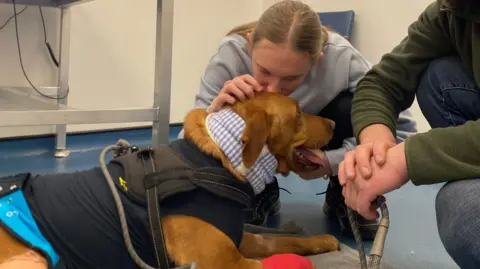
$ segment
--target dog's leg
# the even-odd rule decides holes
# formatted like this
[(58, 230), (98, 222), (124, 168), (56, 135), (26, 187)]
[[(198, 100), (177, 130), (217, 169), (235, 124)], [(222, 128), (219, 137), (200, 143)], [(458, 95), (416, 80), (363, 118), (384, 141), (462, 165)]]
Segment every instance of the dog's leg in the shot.
[(165, 236), (165, 242), (170, 259), (175, 262), (175, 266), (181, 266), (193, 262), (197, 263), (197, 269), (225, 268), (232, 269), (263, 269), (261, 262), (244, 258), (229, 237), (213, 226), (201, 220), (192, 217), (175, 215), (166, 217), (162, 222)]
[(42, 256), (37, 253), (33, 251), (27, 251), (27, 252), (12, 257), (0, 263), (0, 269), (20, 269), (18, 268), (25, 269), (47, 269), (48, 265), (46, 261)]
[(48, 265), (46, 259), (42, 256), (34, 251), (25, 246), (13, 237), (0, 227), (0, 269), (47, 269)]
[(312, 255), (339, 250), (339, 242), (335, 237), (326, 234), (317, 236), (307, 237), (273, 236), (266, 236), (244, 232), (243, 239), (240, 246), (240, 252), (247, 258), (259, 258), (268, 257), (277, 254), (288, 253), (292, 253), (304, 256), (307, 255)]

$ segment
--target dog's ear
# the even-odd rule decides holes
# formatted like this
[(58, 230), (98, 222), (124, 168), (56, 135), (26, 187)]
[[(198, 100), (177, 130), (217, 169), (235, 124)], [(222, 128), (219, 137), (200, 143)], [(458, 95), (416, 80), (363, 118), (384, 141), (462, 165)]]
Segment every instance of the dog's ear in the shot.
[(244, 165), (246, 168), (250, 168), (254, 165), (258, 158), (263, 148), (267, 141), (270, 131), (271, 124), (269, 120), (266, 112), (262, 109), (256, 108), (251, 106), (244, 111), (243, 117), (246, 125), (245, 130), (241, 138), (243, 145), (242, 156)]

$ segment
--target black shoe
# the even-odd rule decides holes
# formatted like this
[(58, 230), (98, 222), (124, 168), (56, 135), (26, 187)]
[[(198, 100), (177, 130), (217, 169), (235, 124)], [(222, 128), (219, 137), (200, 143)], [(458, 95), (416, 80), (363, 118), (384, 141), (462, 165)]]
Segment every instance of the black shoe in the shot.
[(265, 190), (261, 193), (256, 196), (256, 204), (253, 208), (248, 210), (246, 214), (246, 219), (245, 223), (254, 225), (261, 226), (265, 225), (269, 216), (274, 215), (278, 213), (281, 207), (279, 191), (279, 187), (276, 177), (273, 183), (267, 184)]
[[(347, 207), (346, 207), (342, 193), (342, 187), (339, 183), (337, 177), (331, 177), (327, 188), (324, 206), (323, 205), (323, 210), (327, 217), (333, 220), (338, 221), (341, 229), (342, 233), (349, 236), (353, 236), (352, 230), (350, 224), (347, 213)], [(367, 240), (374, 240), (378, 227), (378, 221), (370, 221), (365, 219), (359, 215), (357, 215), (357, 220), (359, 227), (359, 229), (362, 239)]]

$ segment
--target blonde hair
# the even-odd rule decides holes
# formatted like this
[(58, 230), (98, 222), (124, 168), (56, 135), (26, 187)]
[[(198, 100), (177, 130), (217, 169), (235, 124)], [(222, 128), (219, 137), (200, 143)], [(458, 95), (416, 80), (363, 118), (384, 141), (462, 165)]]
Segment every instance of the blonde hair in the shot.
[(311, 9), (308, 5), (298, 1), (290, 0), (283, 0), (272, 5), (262, 14), (258, 21), (247, 23), (236, 27), (230, 31), (227, 35), (238, 34), (246, 38), (249, 33), (251, 33), (252, 45), (261, 40), (264, 39), (276, 44), (286, 44), (294, 50), (298, 52), (307, 52), (312, 61), (316, 61), (319, 57), (323, 47), (328, 38), (327, 28), (321, 25), (318, 14)]

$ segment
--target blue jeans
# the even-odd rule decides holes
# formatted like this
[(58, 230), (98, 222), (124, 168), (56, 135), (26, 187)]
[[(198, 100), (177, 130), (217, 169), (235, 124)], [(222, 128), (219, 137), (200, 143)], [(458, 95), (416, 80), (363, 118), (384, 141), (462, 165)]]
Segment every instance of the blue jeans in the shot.
[[(417, 101), (425, 117), (432, 128), (437, 128), (461, 125), (468, 121), (480, 119), (480, 91), (474, 81), (473, 76), (464, 66), (460, 59), (456, 57), (446, 57), (431, 62), (422, 77), (417, 90)], [(446, 250), (456, 263), (463, 269), (480, 269), (480, 180), (476, 179), (447, 182), (440, 190), (436, 198), (436, 208), (437, 222), (439, 234)]]

